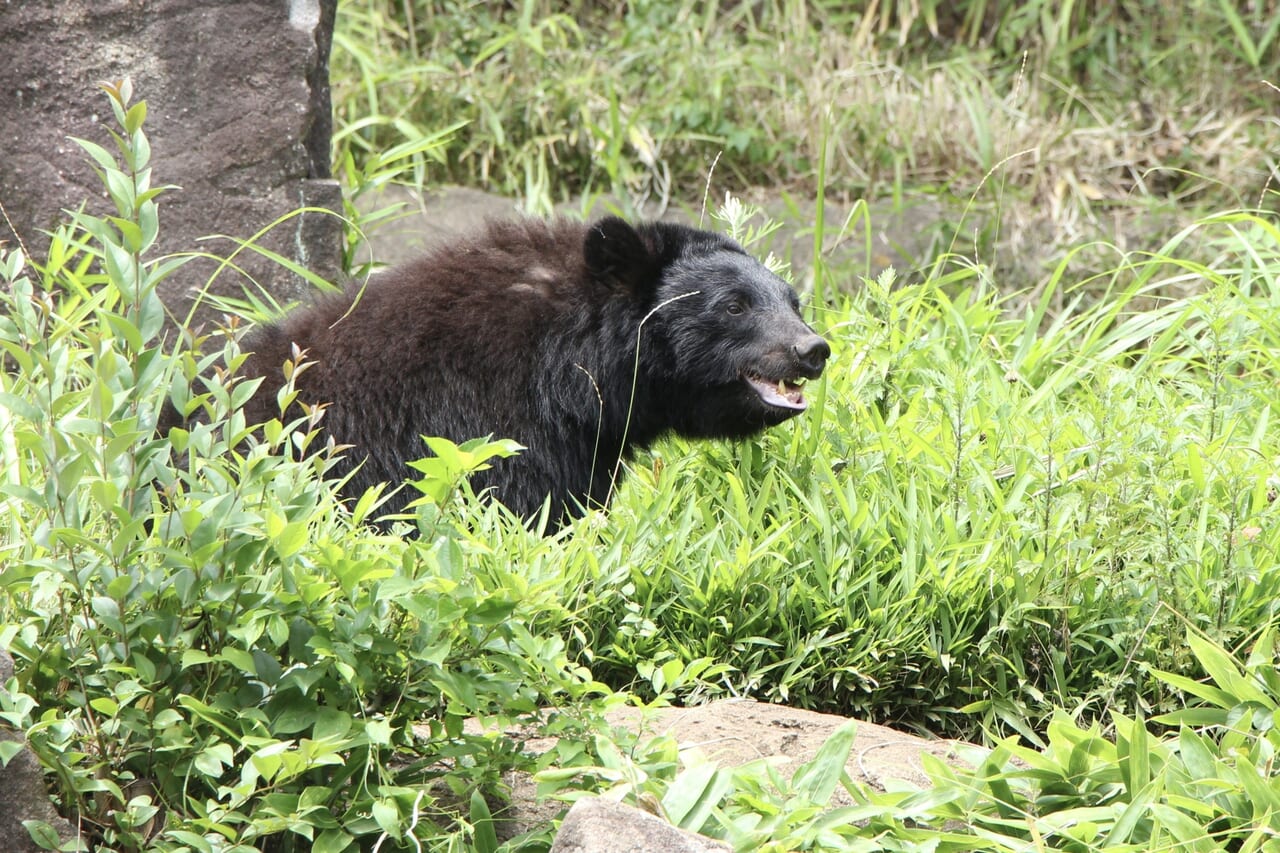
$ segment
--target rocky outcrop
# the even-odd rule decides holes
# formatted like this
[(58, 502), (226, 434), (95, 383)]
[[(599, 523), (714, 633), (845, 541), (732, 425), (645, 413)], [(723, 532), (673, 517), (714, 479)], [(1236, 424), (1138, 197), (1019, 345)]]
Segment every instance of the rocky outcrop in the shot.
[[(341, 211), (341, 191), (328, 172), (332, 123), (328, 84), (328, 57), (337, 0), (283, 0), (277, 2), (162, 0), (140, 4), (126, 0), (69, 0), (56, 3), (0, 3), (0, 164), (0, 200), (9, 221), (0, 221), (0, 242), (21, 240), (37, 258), (48, 239), (41, 233), (66, 220), (64, 210), (86, 202), (94, 213), (109, 210), (101, 185), (71, 137), (89, 138), (114, 150), (103, 124), (110, 116), (108, 101), (96, 83), (131, 78), (136, 98), (148, 101), (147, 131), (152, 150), (152, 185), (171, 184), (181, 188), (161, 197), (161, 234), (152, 256), (176, 252), (232, 253), (238, 245), (231, 239), (199, 240), (211, 234), (246, 239), (302, 206)], [(334, 215), (312, 213), (285, 219), (260, 240), (262, 246), (330, 279), (338, 276), (341, 257), (341, 223)], [(299, 295), (305, 286), (301, 279), (266, 257), (245, 250), (234, 261), (242, 271), (224, 269), (213, 282), (213, 292), (239, 295), (251, 279), (284, 300)], [(161, 296), (180, 315), (219, 265), (202, 260), (188, 264), (161, 286)]]
[(660, 818), (638, 809), (597, 797), (589, 797), (577, 801), (566, 815), (551, 849), (551, 853), (706, 853), (710, 851), (727, 851), (733, 849), (721, 842), (678, 829)]
[[(746, 699), (725, 699), (698, 706), (653, 708), (617, 707), (604, 716), (611, 726), (629, 729), (643, 740), (656, 736), (671, 736), (679, 745), (681, 753), (696, 754), (698, 762), (710, 761), (721, 767), (732, 768), (763, 760), (781, 777), (790, 777), (816, 756), (823, 745), (849, 718)], [(931, 786), (924, 755), (966, 767), (965, 752), (973, 747), (961, 742), (923, 738), (865, 721), (858, 722), (845, 769), (852, 781), (880, 790), (903, 783), (923, 789)], [(497, 831), (500, 839), (508, 839), (553, 821), (564, 807), (557, 801), (539, 799), (536, 782), (528, 774), (512, 772), (503, 777), (511, 792)], [(530, 732), (517, 730), (501, 732), (519, 743), (524, 751), (537, 756), (555, 749), (556, 739), (533, 736)], [(838, 785), (827, 807), (836, 808), (855, 804), (846, 788)], [(594, 849), (604, 853), (634, 849), (629, 847), (563, 848), (567, 850)], [(466, 723), (472, 733), (486, 730), (477, 720)], [(429, 726), (420, 728), (421, 737), (431, 737)], [(656, 845), (635, 850), (667, 849)], [(651, 827), (655, 824), (647, 821), (636, 826)], [(577, 836), (569, 835), (566, 844)]]
[[(51, 832), (63, 840), (74, 838), (74, 832), (69, 823), (57, 815), (44, 784), (42, 769), (32, 751), (24, 745), (6, 764), (0, 768), (0, 849), (9, 853), (26, 853), (43, 849), (33, 841), (24, 821), (35, 821), (47, 824)], [(4, 685), (14, 673), (14, 663), (8, 653), (0, 650), (0, 693), (5, 690)], [(23, 742), (22, 736), (5, 728), (0, 722), (0, 742)]]

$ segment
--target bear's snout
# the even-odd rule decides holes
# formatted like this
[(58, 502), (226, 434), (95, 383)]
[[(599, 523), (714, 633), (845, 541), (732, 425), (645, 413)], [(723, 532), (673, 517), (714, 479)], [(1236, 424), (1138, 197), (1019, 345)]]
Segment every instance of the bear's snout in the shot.
[(817, 378), (822, 372), (831, 353), (830, 347), (826, 340), (820, 336), (813, 334), (793, 346), (792, 353), (797, 363), (807, 378)]

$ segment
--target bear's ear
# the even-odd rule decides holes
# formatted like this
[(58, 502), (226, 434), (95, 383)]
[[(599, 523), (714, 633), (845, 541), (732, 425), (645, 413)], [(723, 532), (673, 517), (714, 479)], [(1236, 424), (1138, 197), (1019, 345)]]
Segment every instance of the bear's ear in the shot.
[(658, 274), (659, 259), (656, 253), (638, 230), (621, 218), (611, 216), (589, 225), (584, 242), (584, 255), (587, 267), (591, 274), (601, 280), (633, 290), (654, 282)]

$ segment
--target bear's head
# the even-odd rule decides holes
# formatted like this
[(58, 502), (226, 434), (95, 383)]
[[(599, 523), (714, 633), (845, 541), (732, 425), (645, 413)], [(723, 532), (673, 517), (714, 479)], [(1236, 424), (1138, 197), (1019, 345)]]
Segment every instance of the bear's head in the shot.
[(830, 355), (830, 346), (800, 317), (798, 296), (791, 287), (731, 239), (715, 233), (663, 222), (633, 226), (618, 218), (607, 218), (589, 227), (584, 249), (587, 265), (594, 275), (626, 290), (629, 298), (643, 310), (639, 342), (640, 372), (655, 396), (664, 397), (667, 426), (689, 437), (742, 437), (779, 423), (807, 409), (803, 382), (820, 376)]

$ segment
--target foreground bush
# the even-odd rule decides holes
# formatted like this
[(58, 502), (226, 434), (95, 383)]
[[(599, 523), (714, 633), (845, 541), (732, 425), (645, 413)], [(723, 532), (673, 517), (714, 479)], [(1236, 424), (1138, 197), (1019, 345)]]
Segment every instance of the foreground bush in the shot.
[[(83, 141), (111, 193), (115, 216), (77, 215), (75, 227), (54, 234), (47, 261), (27, 269), (20, 253), (3, 255), (0, 333), (6, 365), (2, 384), (4, 573), (0, 577), (0, 644), (15, 656), (20, 677), (6, 687), (3, 712), (56, 774), (59, 803), (93, 850), (347, 850), (382, 839), (382, 849), (412, 848), (410, 836), (492, 837), (487, 801), (502, 769), (525, 762), (505, 740), (463, 732), (464, 718), (491, 715), (541, 725), (541, 708), (592, 690), (585, 673), (572, 665), (555, 630), (567, 619), (553, 583), (535, 584), (518, 564), (474, 570), (468, 555), (478, 546), (449, 522), (448, 508), (428, 507), (432, 534), (414, 542), (373, 534), (336, 503), (325, 475), (331, 455), (313, 446), (312, 422), (271, 423), (256, 437), (235, 408), (252, 389), (216, 378), (190, 380), (210, 364), (240, 358), (234, 341), (210, 357), (170, 353), (161, 335), (164, 315), (154, 288), (182, 259), (148, 259), (157, 229), (157, 189), (150, 187), (142, 104), (130, 105), (127, 87), (108, 90), (118, 123), (117, 153)], [(153, 426), (172, 385), (173, 401), (186, 411), (202, 410), (204, 423), (159, 437)], [(466, 470), (437, 472), (423, 486), (443, 496)], [(354, 509), (361, 516), (376, 495)]]

